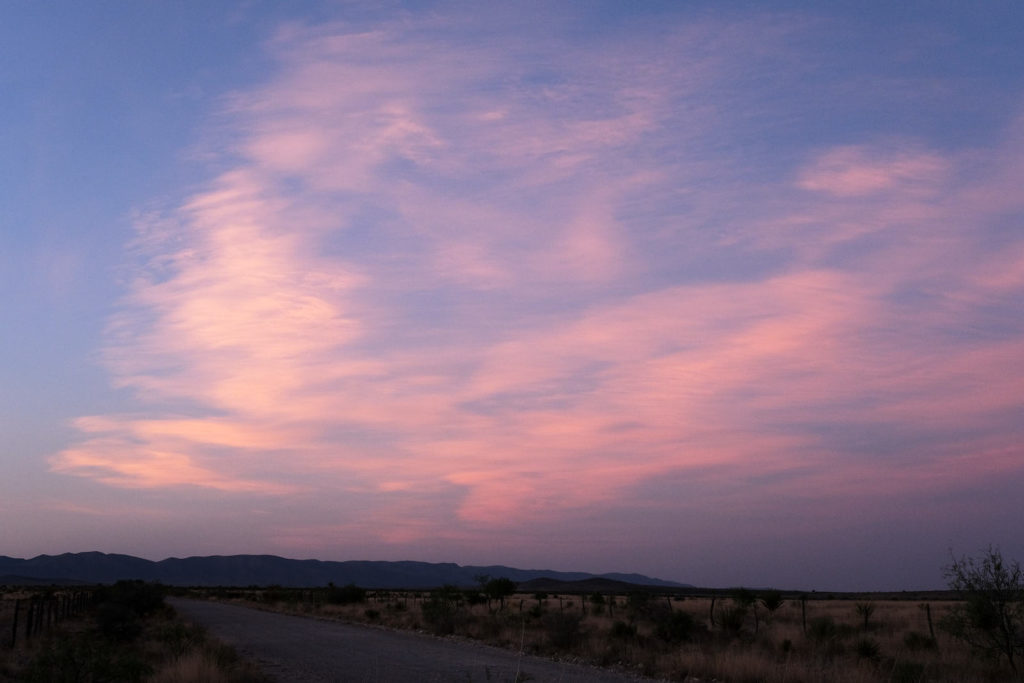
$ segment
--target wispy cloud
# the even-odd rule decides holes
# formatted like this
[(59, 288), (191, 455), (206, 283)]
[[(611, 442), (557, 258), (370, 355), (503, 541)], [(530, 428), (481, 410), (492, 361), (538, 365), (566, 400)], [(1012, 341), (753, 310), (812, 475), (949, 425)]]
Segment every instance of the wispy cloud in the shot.
[[(538, 62), (514, 59), (515, 46), (465, 39), (462, 45), (393, 24), (362, 33), (341, 27), (289, 26), (274, 41), (281, 69), (265, 86), (233, 95), (228, 104), (238, 143), (223, 152), (231, 166), (164, 218), (139, 223), (142, 265), (110, 327), (104, 360), (117, 385), (136, 392), (138, 413), (80, 418), (82, 440), (53, 458), (53, 469), (125, 487), (201, 486), (248, 495), (364, 494), (378, 535), (397, 542), (459, 524), (505, 525), (622, 502), (661, 476), (761, 479), (770, 490), (836, 495), (884, 472), (880, 488), (945, 486), (998, 471), (1020, 472), (1020, 427), (1011, 420), (1024, 401), (1014, 370), (1023, 357), (1024, 245), (1002, 218), (1020, 206), (993, 199), (1021, 178), (1013, 138), (987, 176), (970, 178), (973, 155), (935, 149), (920, 139), (848, 140), (806, 149), (796, 159), (740, 169), (734, 155), (718, 151), (742, 92), (715, 89), (744, 66), (730, 60), (730, 46), (775, 39), (751, 26), (733, 26), (712, 45), (698, 38), (715, 26), (678, 32), (667, 46), (631, 41), (608, 54), (601, 45)], [(278, 529), (293, 541), (336, 527), (321, 520)]]

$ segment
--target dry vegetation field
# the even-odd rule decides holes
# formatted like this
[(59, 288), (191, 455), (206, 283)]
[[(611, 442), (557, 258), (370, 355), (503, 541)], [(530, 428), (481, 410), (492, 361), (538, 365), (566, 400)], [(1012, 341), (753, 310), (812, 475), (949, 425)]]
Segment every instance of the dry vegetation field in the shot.
[(235, 590), (195, 590), (198, 596), (239, 602), (266, 609), (474, 639), (519, 651), (619, 668), (654, 678), (677, 681), (810, 682), (830, 681), (835, 683), (1006, 681), (1015, 677), (1004, 663), (974, 656), (966, 646), (943, 632), (939, 624), (953, 602), (885, 599), (826, 599), (783, 596), (784, 602), (771, 613), (755, 594), (689, 596), (639, 592), (631, 595), (518, 593), (506, 599), (503, 608), (496, 599), (488, 602), (477, 593), (447, 589), (430, 592), (367, 592), (350, 587), (314, 590), (265, 589)]
[[(268, 680), (229, 648), (209, 637), (202, 629), (182, 622), (162, 601), (162, 587), (127, 581), (127, 591), (114, 587), (62, 590), (14, 587), (0, 590), (0, 682), (79, 683), (97, 683), (103, 681), (162, 683), (250, 683)], [(34, 602), (36, 608), (52, 604), (29, 627), (28, 608)], [(61, 597), (85, 598), (60, 615)]]

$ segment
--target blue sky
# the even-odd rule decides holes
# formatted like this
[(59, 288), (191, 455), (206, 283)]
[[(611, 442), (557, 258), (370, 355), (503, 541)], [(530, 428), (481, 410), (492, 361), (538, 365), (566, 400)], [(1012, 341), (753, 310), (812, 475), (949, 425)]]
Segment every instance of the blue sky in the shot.
[(1024, 556), (1016, 493), (1024, 482), (1022, 362), (1024, 90), (1018, 5), (815, 3), (480, 4), (476, 3), (54, 3), (6, 6), (0, 26), (0, 207), (0, 425), (2, 452), (0, 553), (17, 556), (93, 549), (152, 557), (263, 552), (326, 559), (412, 559), (645, 573), (698, 584), (852, 588), (937, 588), (948, 555), (999, 543), (1010, 556)]

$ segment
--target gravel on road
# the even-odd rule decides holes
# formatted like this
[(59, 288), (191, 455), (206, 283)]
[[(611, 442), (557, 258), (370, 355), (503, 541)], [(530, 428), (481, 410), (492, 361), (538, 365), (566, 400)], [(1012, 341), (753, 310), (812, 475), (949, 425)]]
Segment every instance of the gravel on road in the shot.
[(214, 636), (233, 647), (243, 656), (259, 665), (270, 676), (281, 683), (348, 682), (384, 683), (397, 682), (422, 682), (511, 683), (517, 681), (576, 683), (622, 683), (628, 681), (647, 680), (598, 668), (554, 661), (467, 641), (433, 637), (428, 635), (271, 612), (235, 605), (170, 597), (169, 602), (184, 619), (202, 625)]

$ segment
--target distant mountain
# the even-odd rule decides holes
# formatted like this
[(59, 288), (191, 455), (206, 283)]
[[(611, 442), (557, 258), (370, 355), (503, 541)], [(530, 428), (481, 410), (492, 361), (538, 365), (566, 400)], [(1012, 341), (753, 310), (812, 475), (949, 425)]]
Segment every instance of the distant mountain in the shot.
[(572, 593), (624, 593), (649, 588), (665, 588), (660, 585), (642, 584), (620, 581), (604, 577), (595, 577), (573, 581), (565, 581), (549, 577), (541, 577), (519, 583), (518, 588), (522, 592)]
[(110, 583), (123, 579), (138, 579), (185, 586), (221, 586), (276, 585), (290, 587), (303, 587), (355, 584), (366, 588), (419, 589), (445, 585), (476, 586), (478, 576), (505, 577), (519, 583), (540, 579), (562, 582), (575, 582), (597, 579), (660, 587), (687, 587), (687, 585), (634, 574), (611, 574), (597, 575), (581, 572), (563, 572), (547, 570), (526, 570), (503, 566), (462, 566), (452, 563), (432, 563), (408, 561), (343, 561), (296, 560), (269, 555), (247, 555), (171, 558), (156, 562), (126, 555), (85, 552), (22, 559), (0, 556), (0, 577), (17, 578), (17, 584), (33, 579), (42, 584), (71, 582)]

